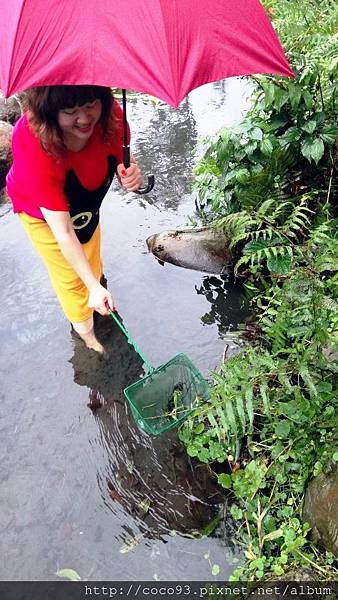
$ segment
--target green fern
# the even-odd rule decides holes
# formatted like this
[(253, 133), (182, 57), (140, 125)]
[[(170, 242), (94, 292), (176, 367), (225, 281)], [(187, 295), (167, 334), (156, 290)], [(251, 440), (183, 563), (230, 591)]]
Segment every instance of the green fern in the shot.
[(239, 269), (242, 265), (249, 265), (251, 269), (255, 266), (262, 266), (263, 261), (265, 262), (271, 274), (284, 275), (290, 272), (294, 255), (292, 246), (281, 245), (277, 245), (281, 240), (276, 235), (270, 239), (259, 239), (253, 240), (246, 245), (243, 251), (243, 255), (236, 264), (235, 269), (235, 274), (237, 274)]
[[(262, 203), (260, 209), (254, 212), (243, 211), (227, 215), (215, 221), (215, 226), (224, 230), (229, 238), (229, 247), (238, 250), (242, 245), (242, 256), (238, 261), (235, 267), (235, 271), (237, 275), (241, 266), (252, 268), (256, 266), (266, 266), (273, 275), (286, 275), (291, 271), (295, 258), (298, 254), (297, 248), (311, 225), (310, 215), (314, 213), (307, 205), (313, 197), (307, 194), (297, 198), (287, 200), (279, 205), (270, 197)], [(325, 236), (324, 229), (318, 235)]]

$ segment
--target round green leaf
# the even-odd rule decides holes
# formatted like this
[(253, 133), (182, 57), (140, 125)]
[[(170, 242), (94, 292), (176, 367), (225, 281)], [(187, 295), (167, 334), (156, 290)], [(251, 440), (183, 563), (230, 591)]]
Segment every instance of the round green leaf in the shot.
[(204, 424), (205, 423), (200, 422), (202, 423), (198, 423), (197, 426), (196, 426), (194, 431), (196, 435), (197, 435), (203, 432), (205, 427)]
[(273, 570), (276, 575), (279, 575), (277, 576), (283, 575), (284, 571), (284, 570), (280, 565), (276, 564), (275, 566), (274, 564)]
[(218, 475), (218, 482), (222, 487), (226, 489), (230, 489), (232, 485), (232, 484), (231, 476), (228, 474), (221, 473), (223, 474)]
[(309, 120), (308, 122), (307, 120), (301, 128), (308, 133), (313, 133), (317, 126), (317, 125), (316, 121), (313, 120)]
[(290, 425), (287, 420), (282, 420), (277, 423), (275, 427), (275, 432), (278, 437), (284, 438), (288, 436), (290, 432)]
[(194, 457), (196, 457), (199, 451), (199, 448), (195, 446), (197, 445), (191, 444), (187, 447), (187, 452), (189, 456)]
[(261, 141), (263, 138), (263, 131), (258, 127), (254, 127), (249, 133), (249, 134), (251, 138), (252, 139)]
[(242, 509), (235, 505), (232, 505), (230, 510), (232, 517), (236, 520), (241, 520), (243, 517), (243, 513)]

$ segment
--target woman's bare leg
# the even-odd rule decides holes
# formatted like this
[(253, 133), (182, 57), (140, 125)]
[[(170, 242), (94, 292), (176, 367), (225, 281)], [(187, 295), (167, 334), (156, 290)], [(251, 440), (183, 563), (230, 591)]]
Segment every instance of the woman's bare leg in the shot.
[(93, 316), (84, 321), (75, 323), (76, 322), (71, 322), (74, 329), (83, 340), (88, 348), (95, 350), (95, 351), (103, 353), (104, 349), (103, 347), (97, 339), (95, 335), (94, 330)]

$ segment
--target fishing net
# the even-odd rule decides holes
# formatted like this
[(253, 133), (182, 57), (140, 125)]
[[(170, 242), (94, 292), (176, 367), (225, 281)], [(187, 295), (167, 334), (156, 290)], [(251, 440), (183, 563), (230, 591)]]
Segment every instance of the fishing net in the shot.
[(146, 376), (124, 389), (124, 393), (127, 398), (136, 423), (146, 432), (156, 436), (179, 425), (191, 413), (201, 400), (207, 400), (210, 395), (208, 384), (199, 371), (188, 357), (183, 354), (178, 354), (167, 362), (151, 372)]

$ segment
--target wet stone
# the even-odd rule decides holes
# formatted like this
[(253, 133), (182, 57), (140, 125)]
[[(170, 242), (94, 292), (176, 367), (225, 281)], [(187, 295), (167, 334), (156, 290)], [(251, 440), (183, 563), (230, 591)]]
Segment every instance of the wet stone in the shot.
[(232, 257), (228, 243), (229, 241), (223, 232), (210, 227), (199, 228), (180, 230), (170, 230), (161, 232), (148, 237), (146, 241), (149, 251), (151, 251), (161, 264), (167, 262), (182, 267), (203, 272), (218, 274), (226, 273), (229, 269), (232, 263)]
[(338, 555), (338, 466), (335, 462), (328, 473), (321, 473), (314, 479), (310, 483), (307, 489), (304, 501), (303, 517), (303, 521), (309, 523), (312, 528), (312, 532), (314, 539), (322, 545), (327, 550), (331, 552), (335, 555)]

